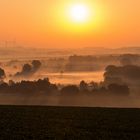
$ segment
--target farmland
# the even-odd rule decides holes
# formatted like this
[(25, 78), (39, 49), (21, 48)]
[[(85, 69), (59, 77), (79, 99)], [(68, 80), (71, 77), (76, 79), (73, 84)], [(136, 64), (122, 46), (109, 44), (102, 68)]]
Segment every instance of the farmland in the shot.
[(140, 109), (131, 109), (99, 108), (95, 108), (73, 107), (56, 107), (34, 106), (0, 106), (0, 139), (19, 139), (17, 140), (24, 139), (39, 139), (64, 140), (62, 139), (69, 140), (77, 139), (82, 140), (95, 140), (101, 139), (110, 140), (133, 139), (135, 140), (140, 139)]

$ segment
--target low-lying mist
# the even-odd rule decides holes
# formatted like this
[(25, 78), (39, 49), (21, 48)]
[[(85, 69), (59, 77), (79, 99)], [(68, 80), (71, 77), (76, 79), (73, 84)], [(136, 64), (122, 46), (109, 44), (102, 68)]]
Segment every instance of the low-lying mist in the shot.
[(36, 60), (17, 60), (12, 60), (1, 63), (0, 74), (0, 104), (21, 105), (39, 105), (62, 106), (78, 106), (101, 107), (140, 107), (140, 101), (139, 103), (140, 93), (140, 56), (127, 54), (128, 55), (119, 55), (115, 56), (111, 55), (105, 56), (71, 56), (67, 58), (56, 58)]
[(54, 106), (74, 106), (93, 107), (121, 107), (138, 108), (140, 107), (139, 96), (120, 97), (121, 96), (106, 96), (108, 97), (102, 96), (89, 96), (85, 94), (85, 95), (72, 96), (68, 96), (50, 95), (29, 94), (30, 95), (18, 94), (10, 94), (1, 93), (0, 96), (0, 104), (3, 105), (40, 105), (45, 106), (43, 105)]

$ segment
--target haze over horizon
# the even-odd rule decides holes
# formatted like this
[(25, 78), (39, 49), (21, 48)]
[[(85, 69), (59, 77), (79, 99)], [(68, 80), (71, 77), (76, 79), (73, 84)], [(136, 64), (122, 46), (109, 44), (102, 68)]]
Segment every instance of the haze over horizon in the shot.
[[(110, 0), (76, 0), (78, 1), (72, 0), (56, 0), (52, 1), (46, 0), (34, 0), (22, 1), (16, 0), (12, 1), (8, 0), (0, 0), (0, 17), (1, 21), (0, 32), (0, 42), (8, 40), (15, 40), (21, 44), (29, 46), (51, 48), (69, 48), (90, 47), (94, 46), (101, 47), (107, 47), (111, 48), (129, 46), (140, 46), (140, 39), (139, 41), (140, 31), (139, 27), (140, 23), (140, 15), (139, 17), (140, 9), (139, 10), (140, 1), (138, 0), (131, 1), (123, 0), (114, 1)], [(82, 17), (80, 16), (79, 12), (82, 12)]]

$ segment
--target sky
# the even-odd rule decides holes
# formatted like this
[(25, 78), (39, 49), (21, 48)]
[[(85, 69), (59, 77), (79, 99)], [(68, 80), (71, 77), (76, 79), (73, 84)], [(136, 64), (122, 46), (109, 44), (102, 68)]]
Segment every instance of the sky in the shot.
[[(54, 48), (68, 48), (97, 47), (108, 47), (113, 48), (117, 47), (140, 46), (140, 0), (78, 0), (0, 0), (0, 42), (11, 41), (15, 41), (21, 45), (37, 47)], [(71, 14), (70, 15), (71, 9), (76, 5), (81, 5), (85, 7), (88, 12), (88, 16), (82, 21), (77, 22)], [(77, 13), (74, 11), (76, 15)]]

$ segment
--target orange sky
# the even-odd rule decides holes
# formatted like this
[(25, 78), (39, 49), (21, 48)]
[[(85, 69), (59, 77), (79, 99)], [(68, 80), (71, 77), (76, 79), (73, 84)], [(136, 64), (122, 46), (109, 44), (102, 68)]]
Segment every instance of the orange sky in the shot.
[[(110, 47), (135, 46), (139, 46), (140, 44), (140, 0), (79, 0), (0, 0), (0, 42), (7, 40), (16, 40), (20, 44), (26, 44), (27, 46), (44, 47), (48, 48), (53, 47), (61, 48), (72, 47), (96, 47), (100, 46), (105, 47)], [(91, 12), (90, 19), (87, 23), (80, 24), (76, 24), (71, 21), (69, 16), (66, 12), (69, 5), (73, 5), (76, 3), (83, 3), (89, 6), (94, 12), (94, 17)]]

